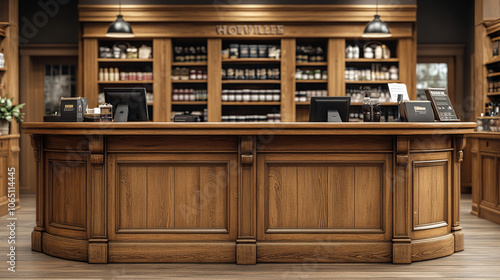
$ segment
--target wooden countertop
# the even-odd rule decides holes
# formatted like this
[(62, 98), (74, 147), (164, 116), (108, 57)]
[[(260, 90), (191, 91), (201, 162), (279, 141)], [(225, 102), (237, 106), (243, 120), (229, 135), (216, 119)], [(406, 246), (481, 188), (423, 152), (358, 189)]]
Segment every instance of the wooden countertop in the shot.
[(473, 133), (477, 124), (473, 122), (464, 122), (444, 123), (440, 122), (428, 123), (409, 123), (405, 122), (383, 123), (295, 123), (225, 123), (220, 122), (198, 123), (144, 122), (116, 123), (88, 123), (84, 122), (76, 123), (60, 122), (56, 123), (44, 122), (28, 122), (22, 124), (23, 132), (27, 134), (70, 135), (413, 135), (436, 134), (466, 134)]

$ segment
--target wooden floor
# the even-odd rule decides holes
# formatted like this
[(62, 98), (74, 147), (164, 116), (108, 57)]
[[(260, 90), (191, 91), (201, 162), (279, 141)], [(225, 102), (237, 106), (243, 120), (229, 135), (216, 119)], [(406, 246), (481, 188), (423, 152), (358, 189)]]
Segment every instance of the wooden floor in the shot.
[(34, 195), (26, 195), (21, 197), (21, 205), (22, 209), (17, 212), (18, 222), (16, 241), (16, 273), (7, 271), (6, 252), (8, 247), (6, 226), (7, 222), (7, 216), (0, 217), (0, 279), (166, 279), (350, 279), (434, 279), (438, 278), (455, 279), (461, 278), (480, 279), (500, 279), (500, 225), (478, 218), (470, 214), (471, 204), (471, 196), (463, 196), (461, 212), (463, 226), (465, 234), (465, 251), (439, 259), (414, 263), (410, 265), (378, 264), (317, 264), (313, 263), (291, 264), (260, 264), (247, 266), (231, 264), (115, 264), (93, 265), (81, 262), (63, 260), (30, 250), (30, 235), (35, 223)]

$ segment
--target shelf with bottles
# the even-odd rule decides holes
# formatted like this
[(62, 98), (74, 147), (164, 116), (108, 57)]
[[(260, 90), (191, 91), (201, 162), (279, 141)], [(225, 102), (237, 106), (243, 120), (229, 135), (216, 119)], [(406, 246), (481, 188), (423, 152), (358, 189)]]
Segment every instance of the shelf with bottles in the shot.
[[(380, 121), (378, 122), (397, 122), (399, 121), (398, 116), (399, 108), (397, 107), (381, 107), (380, 110)], [(363, 122), (364, 120), (363, 109), (360, 105), (360, 107), (353, 107), (351, 106), (349, 114), (349, 122)]]
[(372, 85), (379, 84), (396, 83), (402, 83), (402, 81), (400, 80), (378, 80), (374, 81), (368, 80), (362, 80), (360, 81), (345, 81), (345, 83), (349, 85), (352, 84), (352, 85), (359, 84), (374, 84)]
[(255, 99), (259, 94), (254, 97), (254, 101), (228, 101), (222, 102), (221, 121), (229, 121), (233, 119), (236, 121), (243, 121), (247, 122), (252, 121), (264, 121), (262, 116), (266, 116), (265, 122), (270, 120), (275, 121), (281, 119), (280, 111), (281, 107), (280, 101), (259, 101)]
[(313, 39), (309, 38), (305, 39), (299, 38), (296, 41), (296, 66), (306, 66), (304, 65), (312, 66), (327, 66), (327, 49), (328, 41), (325, 39)]
[(172, 65), (177, 65), (181, 66), (192, 64), (202, 64), (206, 65), (207, 59), (207, 44), (206, 40), (202, 39), (174, 39), (172, 43), (173, 45), (173, 56)]
[(172, 70), (171, 78), (172, 82), (192, 82), (201, 81), (206, 82), (207, 78), (207, 71), (206, 67), (174, 67)]
[(295, 97), (295, 104), (298, 105), (308, 105), (312, 97), (324, 97), (328, 96), (328, 92), (325, 85), (319, 84), (313, 84), (309, 85), (303, 84), (299, 84), (296, 86)]
[(222, 115), (221, 117), (221, 121), (224, 122), (281, 122), (281, 114), (279, 113), (269, 113), (265, 114), (261, 114), (243, 115)]
[[(355, 40), (346, 40), (345, 55), (346, 62), (352, 62), (358, 60), (361, 62), (364, 60), (371, 60), (373, 59), (379, 62), (378, 60), (388, 62), (392, 59), (397, 57), (397, 40), (389, 40), (377, 41), (361, 39), (357, 39)], [(366, 62), (373, 62), (371, 61), (363, 61)]]
[(203, 103), (199, 102), (207, 103), (207, 89), (205, 88), (176, 88), (172, 90), (172, 104), (174, 104), (174, 102), (180, 102), (199, 105)]
[(222, 90), (221, 97), (222, 105), (280, 105), (281, 97), (281, 91), (278, 86), (269, 86), (265, 87), (261, 86), (243, 87), (235, 87), (225, 88)]
[(224, 40), (222, 46), (222, 51), (221, 51), (223, 63), (273, 63), (279, 62), (281, 55), (280, 40)]
[(363, 105), (364, 97), (368, 97), (372, 99), (377, 99), (381, 104), (394, 105), (398, 104), (392, 102), (387, 84), (384, 85), (373, 85), (353, 86), (349, 86), (346, 90), (346, 96), (351, 97), (351, 105), (354, 106), (358, 105)]
[(131, 83), (153, 83), (153, 73), (150, 67), (144, 67), (140, 68), (136, 67), (131, 67), (130, 65), (126, 65), (118, 67), (105, 67), (108, 65), (103, 65), (103, 67), (100, 67), (98, 71), (98, 82), (101, 83), (119, 82), (124, 83), (130, 82)]
[(223, 82), (226, 81), (280, 81), (280, 67), (244, 67), (246, 68), (240, 67), (224, 67), (222, 70), (222, 78)]
[(153, 51), (152, 46), (152, 40), (112, 40), (104, 39), (99, 41), (99, 53), (98, 62), (129, 62), (133, 61), (142, 62), (152, 62), (152, 55)]
[(358, 59), (345, 59), (345, 62), (348, 63), (354, 63), (358, 64), (363, 63), (399, 63), (399, 58), (376, 59), (374, 58), (368, 59), (370, 58), (360, 58)]
[(312, 82), (316, 81), (323, 82), (327, 82), (328, 80), (328, 74), (326, 68), (308, 67), (300, 67), (302, 68), (297, 68), (295, 74), (295, 78), (296, 82)]
[(122, 58), (99, 58), (98, 57), (97, 62), (102, 63), (153, 63), (154, 61), (154, 59), (150, 58), (145, 59), (133, 58), (127, 59), (129, 58), (120, 59)]
[(200, 122), (207, 122), (208, 118), (208, 111), (206, 107), (206, 105), (194, 106), (191, 105), (187, 106), (180, 105), (176, 105), (172, 110), (171, 114), (170, 115), (170, 120), (174, 122), (174, 116), (179, 115), (189, 115), (199, 117)]
[(394, 64), (390, 65), (385, 65), (378, 63), (370, 63), (364, 66), (362, 64), (355, 67), (346, 66), (345, 71), (345, 79), (346, 83), (354, 81), (358, 82), (361, 81), (371, 81), (369, 82), (385, 81), (394, 82), (399, 80), (399, 70), (398, 66)]
[(147, 81), (141, 80), (143, 81), (135, 80), (126, 80), (124, 81), (100, 81), (97, 83), (102, 85), (109, 84), (116, 84), (129, 85), (127, 84), (142, 85), (153, 84), (153, 81)]

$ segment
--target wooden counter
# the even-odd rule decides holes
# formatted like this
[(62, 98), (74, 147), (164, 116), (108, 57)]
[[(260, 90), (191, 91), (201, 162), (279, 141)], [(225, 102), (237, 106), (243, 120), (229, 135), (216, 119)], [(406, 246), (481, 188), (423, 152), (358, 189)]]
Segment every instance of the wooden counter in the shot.
[(120, 262), (235, 262), (239, 264), (252, 264), (258, 262), (383, 262), (406, 263), (444, 256), (463, 250), (463, 235), (460, 224), (460, 167), (465, 143), (464, 134), (473, 132), (475, 123), (232, 123), (24, 123), (24, 132), (31, 134), (37, 165), (37, 199), (36, 226), (32, 235), (32, 249), (58, 257), (95, 263)]
[(469, 135), (471, 148), (472, 160), (472, 213), (478, 216), (500, 224), (500, 181), (499, 179), (500, 167), (499, 163), (500, 159), (500, 133), (488, 132), (477, 132)]

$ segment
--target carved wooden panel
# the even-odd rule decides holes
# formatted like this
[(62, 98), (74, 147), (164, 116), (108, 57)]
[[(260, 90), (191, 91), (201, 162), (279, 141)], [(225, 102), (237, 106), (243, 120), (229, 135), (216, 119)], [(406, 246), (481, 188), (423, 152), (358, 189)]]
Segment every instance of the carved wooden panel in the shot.
[(180, 163), (176, 164), (162, 163), (119, 163), (118, 167), (117, 204), (119, 206), (117, 211), (119, 218), (118, 226), (119, 232), (127, 232), (127, 229), (221, 229), (227, 231), (228, 219), (227, 209), (228, 205), (228, 165), (224, 163)]
[(75, 161), (60, 159), (49, 159), (48, 169), (49, 211), (49, 226), (66, 229), (81, 230), (86, 230), (86, 224), (87, 194), (86, 190), (87, 180), (87, 161)]
[(498, 175), (495, 157), (490, 155), (481, 154), (481, 164), (482, 168), (481, 172), (482, 188), (482, 203), (489, 204), (490, 207), (495, 207), (498, 203), (498, 190), (497, 181)]
[(447, 221), (449, 180), (449, 163), (446, 159), (439, 161), (423, 161), (414, 163), (413, 173), (414, 183), (414, 208), (415, 212), (414, 217), (414, 225), (415, 229), (422, 229), (422, 226), (431, 224), (442, 223), (446, 224)]
[(268, 210), (268, 229), (382, 229), (383, 181), (384, 168), (382, 163), (351, 163), (347, 164), (327, 163), (321, 164), (298, 162), (287, 162), (285, 163), (267, 163), (267, 184), (265, 192), (268, 198), (266, 202)]

